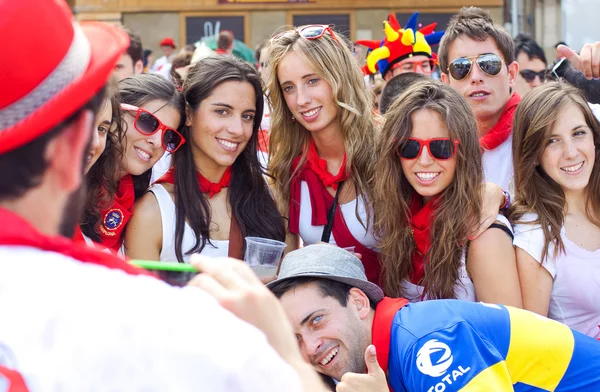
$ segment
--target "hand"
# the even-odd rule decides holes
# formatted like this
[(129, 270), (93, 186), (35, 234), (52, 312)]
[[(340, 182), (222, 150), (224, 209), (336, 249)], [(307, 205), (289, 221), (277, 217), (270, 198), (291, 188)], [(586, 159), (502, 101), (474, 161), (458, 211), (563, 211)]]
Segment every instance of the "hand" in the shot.
[(351, 392), (355, 391), (360, 392), (390, 392), (384, 371), (379, 365), (376, 356), (376, 350), (374, 345), (369, 345), (365, 352), (365, 361), (367, 368), (367, 374), (348, 373), (344, 374), (336, 387), (336, 392)]
[(557, 47), (557, 51), (570, 62), (572, 67), (578, 70), (584, 74), (586, 78), (590, 79), (593, 78), (600, 78), (600, 41), (592, 44), (585, 44), (581, 50), (579, 55), (570, 48), (565, 45), (560, 45)]
[(196, 254), (190, 258), (191, 264), (201, 272), (189, 282), (187, 286), (193, 286), (203, 289), (214, 297), (225, 308), (241, 319), (253, 325), (265, 333), (269, 342), (282, 358), (290, 363), (302, 362), (302, 360), (292, 328), (280, 303), (275, 297), (244, 262), (230, 258), (211, 258)]
[(504, 195), (501, 188), (495, 184), (491, 183), (482, 183), (483, 190), (482, 216), (479, 225), (469, 239), (469, 240), (473, 240), (480, 236), (484, 232), (495, 222), (501, 206), (504, 204)]

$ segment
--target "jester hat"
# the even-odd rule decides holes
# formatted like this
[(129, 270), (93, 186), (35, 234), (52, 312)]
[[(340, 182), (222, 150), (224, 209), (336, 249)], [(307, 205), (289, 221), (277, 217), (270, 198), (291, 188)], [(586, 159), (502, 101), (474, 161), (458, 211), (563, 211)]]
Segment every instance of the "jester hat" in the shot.
[(445, 31), (433, 32), (438, 23), (434, 23), (417, 30), (417, 24), (418, 12), (415, 12), (411, 17), (404, 28), (402, 28), (393, 14), (389, 14), (388, 20), (384, 22), (384, 31), (386, 38), (381, 41), (364, 40), (360, 40), (355, 43), (371, 48), (371, 50), (366, 59), (367, 63), (363, 68), (363, 72), (368, 75), (380, 71), (382, 76), (392, 69), (393, 65), (407, 58), (417, 55), (424, 55), (437, 61), (437, 55), (432, 52), (431, 46), (439, 43)]

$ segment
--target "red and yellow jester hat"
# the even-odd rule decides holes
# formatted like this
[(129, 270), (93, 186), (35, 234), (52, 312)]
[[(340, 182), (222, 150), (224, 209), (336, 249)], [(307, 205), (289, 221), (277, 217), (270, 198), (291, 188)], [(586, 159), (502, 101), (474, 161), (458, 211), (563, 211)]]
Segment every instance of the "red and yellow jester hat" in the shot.
[(389, 13), (388, 20), (384, 22), (384, 30), (386, 38), (381, 41), (360, 40), (355, 43), (365, 46), (373, 50), (367, 56), (367, 63), (363, 69), (366, 74), (374, 74), (379, 70), (384, 78), (387, 72), (391, 70), (393, 65), (409, 57), (416, 55), (424, 55), (437, 61), (437, 55), (432, 52), (431, 45), (438, 44), (445, 32), (433, 32), (438, 23), (434, 23), (417, 30), (417, 24), (418, 12), (414, 12), (403, 30), (394, 15)]

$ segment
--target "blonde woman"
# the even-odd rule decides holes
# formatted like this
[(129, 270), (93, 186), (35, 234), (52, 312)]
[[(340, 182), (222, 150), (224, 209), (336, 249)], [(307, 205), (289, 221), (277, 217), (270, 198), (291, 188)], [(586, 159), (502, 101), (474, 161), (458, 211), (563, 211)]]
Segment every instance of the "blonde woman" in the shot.
[(515, 247), (525, 308), (563, 323), (591, 337), (600, 338), (600, 199), (600, 127), (580, 91), (570, 85), (559, 83), (549, 83), (528, 93), (517, 109), (513, 131), (513, 155), (516, 197), (511, 216), (515, 224)]

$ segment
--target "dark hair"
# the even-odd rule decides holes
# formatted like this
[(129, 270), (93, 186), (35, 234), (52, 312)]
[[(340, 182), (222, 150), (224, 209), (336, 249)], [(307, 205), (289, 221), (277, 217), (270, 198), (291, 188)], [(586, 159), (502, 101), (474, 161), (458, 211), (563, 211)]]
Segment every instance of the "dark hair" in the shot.
[(119, 164), (122, 158), (123, 153), (121, 127), (116, 126), (121, 122), (120, 110), (119, 106), (120, 102), (119, 95), (114, 85), (109, 95), (107, 104), (111, 105), (112, 111), (111, 127), (107, 134), (105, 149), (98, 159), (86, 175), (87, 194), (85, 201), (85, 206), (80, 223), (80, 229), (86, 236), (96, 242), (102, 242), (98, 229), (101, 219), (101, 215), (100, 210), (106, 208), (111, 205), (118, 186)]
[(148, 57), (152, 54), (152, 50), (148, 49), (145, 49), (143, 52), (143, 63), (145, 68), (148, 64)]
[(255, 52), (255, 57), (257, 65), (258, 64), (261, 62), (261, 53), (263, 49), (267, 46), (268, 42), (269, 41), (264, 41), (264, 42), (260, 44), (257, 48)]
[(130, 40), (130, 44), (127, 50), (127, 54), (131, 57), (134, 68), (137, 61), (144, 61), (144, 53), (141, 39), (139, 35), (128, 29), (124, 28), (123, 30), (128, 34)]
[[(255, 69), (246, 63), (231, 56), (211, 56), (201, 60), (191, 68), (183, 86), (183, 94), (190, 111), (195, 112), (202, 101), (208, 97), (217, 86), (227, 81), (242, 81), (251, 84), (255, 91), (256, 114), (254, 120), (252, 136), (244, 149), (232, 165), (232, 176), (229, 188), (228, 199), (232, 213), (232, 217), (237, 219), (243, 237), (254, 236), (285, 241), (285, 222), (279, 213), (263, 176), (263, 171), (257, 156), (258, 133), (263, 112), (263, 92), (261, 86), (261, 80)], [(179, 262), (183, 262), (182, 244), (186, 220), (194, 232), (197, 241), (187, 254), (201, 252), (210, 238), (211, 209), (206, 197), (201, 193), (196, 174), (191, 143), (186, 143), (173, 154), (173, 163), (175, 170), (175, 200), (176, 210), (175, 253)], [(192, 127), (182, 126), (181, 131), (186, 140), (191, 140)]]
[[(180, 126), (184, 124), (185, 114), (185, 107), (182, 96), (172, 83), (163, 77), (157, 74), (140, 74), (130, 76), (121, 80), (118, 85), (121, 102), (139, 107), (151, 101), (158, 100), (166, 102), (166, 106), (171, 106), (179, 111), (181, 118)], [(148, 189), (152, 172), (152, 168), (142, 174), (137, 176), (133, 176), (135, 195), (136, 199), (143, 195)], [(125, 122), (121, 121), (119, 124), (121, 134), (125, 135), (127, 131)], [(122, 142), (127, 142), (124, 137)]]
[(184, 81), (180, 74), (176, 72), (177, 69), (183, 67), (187, 66), (191, 64), (192, 57), (192, 53), (183, 53), (179, 54), (173, 59), (171, 69), (169, 75), (172, 82), (180, 92)]
[(388, 110), (392, 104), (409, 86), (415, 82), (426, 78), (423, 74), (412, 72), (408, 72), (397, 75), (389, 80), (384, 87), (380, 97), (379, 110), (381, 115), (384, 115)]
[(514, 43), (509, 33), (501, 26), (494, 22), (488, 12), (476, 7), (462, 7), (458, 14), (452, 17), (440, 43), (438, 52), (441, 72), (447, 74), (449, 63), (449, 47), (456, 39), (463, 35), (475, 41), (482, 42), (489, 38), (493, 40), (504, 58), (504, 60), (508, 65), (514, 61)]
[(230, 48), (233, 42), (233, 36), (231, 32), (227, 31), (221, 31), (218, 36), (217, 42), (217, 46), (219, 49), (226, 50)]
[(538, 45), (536, 41), (530, 37), (524, 34), (520, 34), (514, 39), (515, 45), (514, 56), (517, 57), (519, 53), (524, 52), (528, 57), (531, 60), (536, 58), (542, 61), (547, 66), (547, 62), (545, 54), (542, 48)]
[[(346, 307), (348, 302), (349, 291), (354, 287), (348, 284), (324, 278), (314, 277), (299, 277), (293, 279), (285, 280), (280, 283), (273, 285), (270, 289), (277, 298), (281, 298), (285, 293), (298, 287), (310, 284), (315, 284), (321, 293), (323, 297), (331, 297), (337, 300), (341, 306)], [(369, 298), (370, 302), (370, 306), (372, 309), (376, 308), (377, 303)]]
[[(105, 94), (105, 87), (95, 94), (89, 101), (79, 108), (70, 116), (47, 132), (25, 145), (13, 150), (0, 154), (0, 174), (2, 178), (0, 182), (0, 200), (5, 200), (16, 199), (22, 196), (30, 190), (40, 185), (42, 177), (46, 171), (48, 164), (45, 158), (45, 152), (48, 145), (52, 140), (60, 135), (70, 125), (75, 121), (86, 111), (90, 111), (96, 113), (99, 107), (103, 102)], [(84, 160), (88, 153), (88, 149), (85, 148), (83, 156), (74, 158)]]

